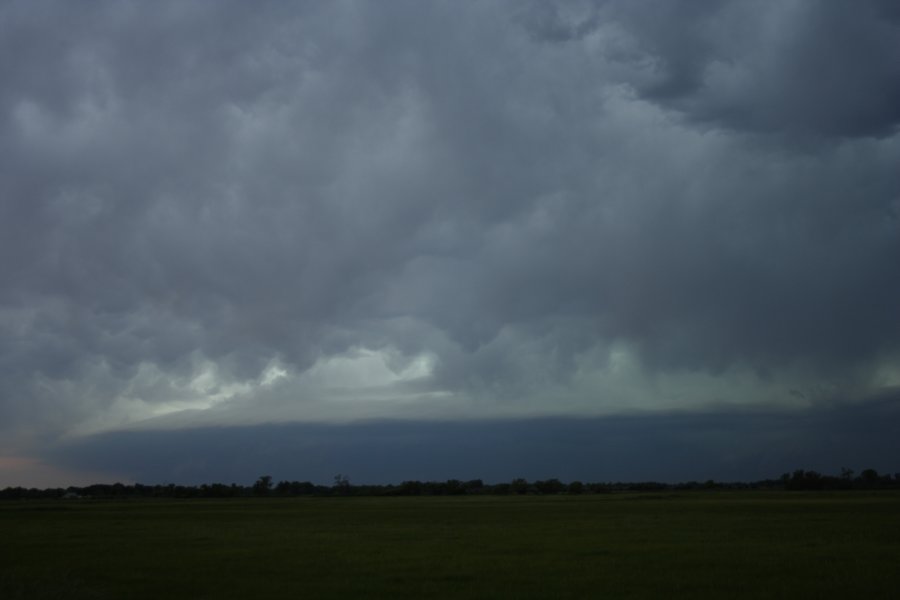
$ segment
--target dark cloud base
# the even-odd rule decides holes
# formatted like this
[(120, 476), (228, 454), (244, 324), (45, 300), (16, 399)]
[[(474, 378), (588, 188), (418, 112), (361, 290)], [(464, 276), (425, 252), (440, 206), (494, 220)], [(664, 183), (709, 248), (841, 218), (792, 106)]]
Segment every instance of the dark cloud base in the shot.
[(899, 467), (892, 457), (900, 456), (900, 393), (865, 405), (794, 413), (759, 413), (674, 414), (583, 419), (556, 418), (462, 422), (381, 421), (346, 425), (286, 424), (160, 431), (122, 431), (98, 435), (54, 448), (48, 459), (71, 468), (106, 471), (143, 483), (249, 483), (262, 474), (270, 474), (277, 480), (306, 480), (329, 484), (336, 473), (347, 474), (354, 483), (398, 483), (404, 480), (482, 479), (496, 483), (516, 478), (603, 481), (681, 481), (713, 479), (727, 481), (766, 479), (800, 467), (834, 474), (844, 467), (892, 472)]

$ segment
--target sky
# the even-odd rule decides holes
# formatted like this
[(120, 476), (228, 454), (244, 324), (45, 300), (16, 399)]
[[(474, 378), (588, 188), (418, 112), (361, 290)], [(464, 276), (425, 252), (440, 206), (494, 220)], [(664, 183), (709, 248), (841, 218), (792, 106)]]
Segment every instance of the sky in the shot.
[(409, 479), (551, 477), (596, 481), (765, 478), (795, 468), (900, 470), (900, 38), (900, 5), (894, 2), (584, 0), (580, 1), (84, 2), (14, 1), (0, 3), (0, 486), (61, 486), (102, 481), (246, 483), (267, 472), (277, 479), (329, 482), (335, 472), (369, 484)]

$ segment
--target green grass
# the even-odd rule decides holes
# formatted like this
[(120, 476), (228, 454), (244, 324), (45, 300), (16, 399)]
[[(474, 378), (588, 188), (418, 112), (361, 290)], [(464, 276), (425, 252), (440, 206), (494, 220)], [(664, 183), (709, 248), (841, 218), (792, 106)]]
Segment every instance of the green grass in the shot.
[(244, 500), (0, 502), (0, 598), (7, 600), (51, 598), (261, 598), (265, 597), (432, 598), (896, 598), (900, 592), (900, 496), (896, 493), (799, 493), (723, 492), (707, 493), (539, 497), (248, 499)]

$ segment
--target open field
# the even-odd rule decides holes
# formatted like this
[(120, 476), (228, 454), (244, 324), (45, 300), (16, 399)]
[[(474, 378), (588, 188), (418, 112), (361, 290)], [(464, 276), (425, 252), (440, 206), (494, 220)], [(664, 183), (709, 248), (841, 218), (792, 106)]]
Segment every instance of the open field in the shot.
[(900, 590), (900, 493), (829, 493), (712, 492), (708, 493), (501, 497), (335, 498), (209, 500), (0, 502), (0, 599), (52, 598), (261, 598), (266, 597), (471, 598), (821, 598), (825, 597), (896, 598)]

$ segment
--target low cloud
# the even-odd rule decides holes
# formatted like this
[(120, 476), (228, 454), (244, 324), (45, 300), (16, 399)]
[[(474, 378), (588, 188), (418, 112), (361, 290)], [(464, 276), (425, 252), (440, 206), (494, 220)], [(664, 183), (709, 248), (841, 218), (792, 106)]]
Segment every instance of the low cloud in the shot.
[(112, 432), (65, 443), (46, 451), (48, 458), (69, 468), (92, 469), (145, 483), (250, 483), (263, 473), (271, 475), (277, 480), (296, 480), (330, 484), (335, 473), (347, 474), (354, 483), (399, 483), (405, 480), (483, 479), (489, 482), (506, 482), (516, 477), (592, 481), (752, 481), (774, 478), (798, 468), (836, 474), (844, 467), (890, 472), (898, 448), (897, 392), (858, 406), (810, 410), (800, 414), (782, 411), (715, 411), (702, 414), (688, 412), (572, 419), (560, 418), (466, 421), (378, 421), (350, 424), (291, 424)]

